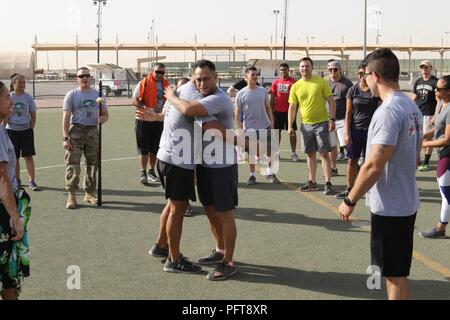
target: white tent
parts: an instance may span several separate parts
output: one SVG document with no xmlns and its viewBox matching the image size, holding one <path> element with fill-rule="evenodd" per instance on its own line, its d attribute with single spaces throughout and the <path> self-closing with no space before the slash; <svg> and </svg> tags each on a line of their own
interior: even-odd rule
<svg viewBox="0 0 450 320">
<path fill-rule="evenodd" d="M 33 77 L 34 61 L 34 52 L 12 52 L 10 53 L 0 53 L 0 79 L 9 79 L 12 74 L 17 73 L 21 74 L 25 76 L 30 79 Z"/>
</svg>

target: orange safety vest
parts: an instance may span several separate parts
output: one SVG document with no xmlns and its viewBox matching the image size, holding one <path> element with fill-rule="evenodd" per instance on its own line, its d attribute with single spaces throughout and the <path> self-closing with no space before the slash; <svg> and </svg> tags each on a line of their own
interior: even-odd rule
<svg viewBox="0 0 450 320">
<path fill-rule="evenodd" d="M 157 105 L 158 97 L 157 86 L 156 81 L 151 74 L 141 81 L 138 95 L 138 99 L 143 103 L 146 108 L 150 108 L 155 109 Z M 163 87 L 164 89 L 170 86 L 169 82 L 165 78 L 163 81 Z M 164 102 L 167 100 L 163 97 Z"/>
</svg>

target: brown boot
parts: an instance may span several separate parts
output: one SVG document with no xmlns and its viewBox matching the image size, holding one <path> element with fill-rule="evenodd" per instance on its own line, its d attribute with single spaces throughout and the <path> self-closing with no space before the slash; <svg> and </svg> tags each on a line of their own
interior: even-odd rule
<svg viewBox="0 0 450 320">
<path fill-rule="evenodd" d="M 94 204 L 94 205 L 98 204 L 98 200 L 96 196 L 89 193 L 86 193 L 85 196 L 84 201 L 88 203 Z"/>
<path fill-rule="evenodd" d="M 77 203 L 76 199 L 76 195 L 75 192 L 71 192 L 69 191 L 66 207 L 68 209 L 76 209 Z"/>
</svg>

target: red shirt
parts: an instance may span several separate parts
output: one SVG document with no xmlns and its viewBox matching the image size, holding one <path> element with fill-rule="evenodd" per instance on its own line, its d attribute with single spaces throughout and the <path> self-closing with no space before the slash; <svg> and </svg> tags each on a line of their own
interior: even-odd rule
<svg viewBox="0 0 450 320">
<path fill-rule="evenodd" d="M 274 111 L 277 112 L 288 112 L 289 108 L 289 102 L 288 102 L 291 86 L 297 81 L 290 77 L 286 80 L 280 78 L 276 80 L 272 83 L 270 93 L 275 96 Z"/>
</svg>

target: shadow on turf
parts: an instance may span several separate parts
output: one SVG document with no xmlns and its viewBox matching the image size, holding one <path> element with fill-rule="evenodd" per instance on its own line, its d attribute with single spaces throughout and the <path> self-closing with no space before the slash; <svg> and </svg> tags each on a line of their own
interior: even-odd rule
<svg viewBox="0 0 450 320">
<path fill-rule="evenodd" d="M 336 213 L 336 219 L 320 218 L 309 217 L 299 213 L 288 213 L 265 209 L 245 208 L 239 207 L 236 211 L 235 215 L 237 219 L 253 221 L 259 222 L 291 224 L 306 225 L 322 227 L 330 231 L 349 232 L 368 232 L 354 226 L 349 223 L 340 222 Z"/>
<path fill-rule="evenodd" d="M 265 283 L 296 288 L 299 289 L 335 295 L 348 298 L 365 299 L 375 299 L 382 300 L 386 299 L 386 288 L 384 279 L 381 282 L 383 287 L 379 290 L 369 290 L 366 284 L 370 275 L 333 272 L 303 271 L 303 270 L 276 266 L 258 265 L 254 265 L 238 262 L 237 266 L 239 273 L 229 280 L 253 283 Z M 413 299 L 447 299 L 450 295 L 450 282 L 446 281 L 420 280 L 411 280 L 412 296 Z M 271 297 L 266 298 L 271 299 Z"/>
</svg>

